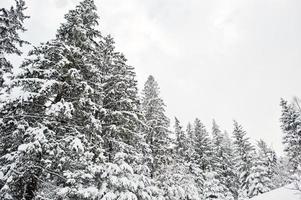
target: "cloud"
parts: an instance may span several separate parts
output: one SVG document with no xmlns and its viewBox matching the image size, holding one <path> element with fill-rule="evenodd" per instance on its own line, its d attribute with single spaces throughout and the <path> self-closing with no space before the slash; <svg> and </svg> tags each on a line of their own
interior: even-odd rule
<svg viewBox="0 0 301 200">
<path fill-rule="evenodd" d="M 68 0 L 55 0 L 55 6 L 58 8 L 65 8 L 68 4 L 69 3 Z"/>
<path fill-rule="evenodd" d="M 216 41 L 215 43 L 216 45 L 215 50 L 221 52 L 227 51 L 230 49 L 229 48 L 233 47 L 238 44 L 241 38 L 240 39 L 241 36 L 239 32 L 239 28 L 237 24 L 236 23 L 235 18 L 237 14 L 237 11 L 229 10 L 218 10 L 217 12 L 213 14 L 212 19 L 210 30 L 212 31 L 213 36 L 212 38 Z"/>
<path fill-rule="evenodd" d="M 135 0 L 123 1 L 113 0 L 108 1 L 104 1 L 97 6 L 100 8 L 102 18 L 107 19 L 101 23 L 104 31 L 105 29 L 107 33 L 110 33 L 114 36 L 116 36 L 117 44 L 119 46 L 123 49 L 126 49 L 127 53 L 133 54 L 137 54 L 150 50 L 150 48 L 155 48 L 156 50 L 166 54 L 176 54 L 177 52 L 175 46 L 164 31 L 160 28 L 160 24 L 155 18 L 151 18 L 148 14 L 148 9 L 141 1 Z"/>
</svg>

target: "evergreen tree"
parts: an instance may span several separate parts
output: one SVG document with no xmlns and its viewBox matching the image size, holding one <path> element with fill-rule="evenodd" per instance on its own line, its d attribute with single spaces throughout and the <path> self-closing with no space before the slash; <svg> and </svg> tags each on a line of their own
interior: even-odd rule
<svg viewBox="0 0 301 200">
<path fill-rule="evenodd" d="M 195 159 L 200 169 L 204 171 L 212 168 L 212 155 L 213 153 L 212 148 L 212 144 L 208 133 L 204 126 L 199 119 L 195 119 L 194 126 L 195 144 L 195 154 L 196 154 L 194 159 Z"/>
<path fill-rule="evenodd" d="M 239 194 L 242 198 L 243 197 L 247 196 L 250 187 L 250 183 L 248 179 L 247 179 L 250 174 L 253 158 L 254 153 L 254 149 L 252 145 L 249 141 L 249 138 L 246 137 L 246 133 L 243 129 L 241 125 L 239 125 L 235 120 L 234 122 L 234 128 L 233 132 L 235 155 L 236 156 L 235 161 L 235 166 L 237 170 L 237 174 L 239 178 Z"/>
<path fill-rule="evenodd" d="M 184 160 L 184 165 L 186 166 L 187 174 L 189 174 L 194 181 L 193 182 L 195 186 L 197 188 L 197 192 L 200 199 L 201 198 L 202 190 L 204 182 L 204 177 L 203 170 L 200 169 L 200 162 L 197 160 L 199 157 L 196 151 L 197 146 L 195 132 L 194 133 L 194 128 L 189 122 L 186 129 L 186 145 L 185 143 L 186 148 Z"/>
<path fill-rule="evenodd" d="M 192 127 L 191 123 L 188 123 L 187 127 L 186 128 L 187 145 L 188 146 L 187 153 L 187 157 L 188 155 L 187 161 L 190 162 L 193 160 L 193 156 L 195 155 L 195 139 L 196 141 L 195 135 L 193 129 L 193 125 Z"/>
<path fill-rule="evenodd" d="M 275 173 L 273 177 L 272 175 L 272 182 L 276 189 L 277 188 L 282 187 L 289 184 L 293 182 L 293 178 L 291 174 L 291 173 L 293 170 L 293 168 L 287 157 L 280 157 L 277 159 L 277 163 L 274 170 L 275 170 Z"/>
<path fill-rule="evenodd" d="M 253 164 L 251 168 L 250 174 L 247 182 L 250 182 L 250 187 L 248 192 L 248 196 L 251 197 L 270 191 L 274 187 L 272 181 L 272 175 L 274 175 L 274 171 L 270 171 L 273 170 L 272 164 L 269 159 L 268 155 L 270 151 L 264 141 L 260 140 L 257 145 L 258 145 L 258 152 L 256 156 L 256 158 L 254 158 Z"/>
<path fill-rule="evenodd" d="M 187 141 L 185 145 L 186 149 L 185 157 L 186 155 L 185 164 L 188 168 L 188 172 L 193 176 L 194 182 L 198 189 L 198 193 L 200 197 L 203 193 L 204 183 L 204 173 L 212 169 L 212 156 L 213 156 L 211 140 L 210 141 L 209 135 L 205 128 L 205 126 L 201 123 L 199 119 L 196 119 L 193 126 L 189 125 L 187 128 Z"/>
<path fill-rule="evenodd" d="M 289 105 L 285 100 L 281 99 L 282 115 L 280 121 L 281 119 L 281 127 L 283 131 L 284 135 L 283 140 L 285 147 L 284 151 L 286 152 L 293 167 L 296 171 L 301 162 L 301 121 L 300 112 L 295 109 L 293 105 Z"/>
<path fill-rule="evenodd" d="M 91 191 L 96 190 L 97 170 L 101 165 L 103 159 L 102 140 L 100 136 L 101 126 L 100 119 L 97 113 L 102 109 L 101 89 L 98 83 L 100 72 L 92 63 L 90 56 L 93 52 L 95 39 L 101 35 L 98 31 L 93 31 L 97 23 L 96 8 L 92 0 L 84 0 L 76 8 L 65 15 L 66 22 L 59 28 L 55 39 L 43 44 L 30 52 L 30 58 L 22 64 L 23 73 L 15 78 L 14 89 L 21 88 L 23 96 L 5 105 L 5 116 L 1 128 L 6 134 L 1 141 L 10 139 L 1 150 L 1 158 L 2 162 L 1 171 L 4 175 L 4 182 L 0 192 L 1 197 L 5 199 L 30 199 L 34 198 L 67 199 L 89 199 L 94 198 L 96 194 Z"/>
<path fill-rule="evenodd" d="M 175 126 L 174 124 L 176 140 L 175 142 L 176 144 L 176 150 L 175 152 L 185 159 L 186 158 L 187 158 L 188 145 L 187 142 L 188 141 L 181 125 L 180 124 L 179 120 L 176 117 L 175 120 Z"/>
<path fill-rule="evenodd" d="M 164 191 L 164 199 L 169 200 L 197 200 L 201 199 L 202 195 L 201 197 L 200 189 L 195 182 L 194 176 L 190 173 L 187 167 L 188 166 L 183 165 L 183 163 L 177 163 L 177 160 L 173 160 L 165 169 L 164 175 L 159 176 L 159 180 L 161 184 L 161 186 Z"/>
<path fill-rule="evenodd" d="M 193 127 L 191 123 L 189 122 L 187 125 L 186 129 L 186 133 L 187 137 L 193 139 L 194 138 Z"/>
<path fill-rule="evenodd" d="M 280 120 L 281 122 L 281 127 L 284 134 L 283 141 L 283 142 L 285 146 L 284 152 L 285 151 L 288 157 L 290 164 L 292 167 L 291 173 L 292 175 L 292 179 L 293 179 L 295 183 L 296 189 L 301 190 L 301 163 L 301 111 L 298 98 L 295 98 L 293 104 L 288 104 L 286 100 L 281 99 L 282 115 Z"/>
<path fill-rule="evenodd" d="M 163 101 L 159 95 L 159 87 L 153 76 L 150 75 L 144 85 L 142 96 L 142 109 L 145 119 L 147 127 L 145 131 L 146 135 L 146 143 L 150 146 L 152 157 L 152 162 L 150 163 L 151 173 L 152 177 L 159 173 L 162 168 L 167 164 L 168 160 L 167 153 L 168 155 L 168 146 L 170 142 L 169 139 L 169 129 L 168 131 L 169 124 L 169 120 L 165 114 L 165 105 Z"/>
<path fill-rule="evenodd" d="M 231 193 L 235 198 L 237 195 L 237 185 L 234 183 L 237 183 L 237 178 L 235 174 L 233 155 L 232 145 L 229 136 L 227 139 L 227 135 L 223 134 L 220 129 L 218 125 L 216 124 L 215 120 L 213 120 L 212 128 L 212 132 L 213 154 L 212 158 L 213 162 L 213 170 L 215 171 L 216 175 L 215 179 L 218 179 L 219 183 L 223 185 L 222 189 L 224 189 L 223 193 L 228 195 L 231 191 Z"/>
<path fill-rule="evenodd" d="M 196 138 L 194 130 L 193 130 L 194 128 L 191 123 L 188 123 L 187 127 L 186 128 L 186 144 L 187 148 L 186 153 L 186 159 L 185 157 L 186 162 L 190 165 L 190 169 L 192 172 L 193 174 L 193 171 L 198 171 L 199 169 L 199 167 L 195 159 L 196 157 L 197 159 L 196 148 Z"/>
<path fill-rule="evenodd" d="M 103 42 L 104 48 L 99 50 L 104 53 L 103 68 L 103 90 L 104 94 L 103 101 L 103 105 L 104 115 L 102 119 L 102 137 L 104 141 L 105 155 L 107 157 L 106 168 L 101 178 L 104 194 L 103 199 L 161 199 L 159 195 L 160 191 L 156 189 L 152 180 L 148 177 L 149 169 L 145 165 L 145 161 L 143 157 L 149 148 L 143 137 L 142 128 L 144 124 L 140 107 L 140 103 L 137 94 L 138 92 L 136 78 L 132 67 L 126 64 L 126 60 L 123 54 L 114 51 L 113 40 L 109 35 Z"/>
<path fill-rule="evenodd" d="M 268 178 L 272 180 L 276 174 L 277 160 L 276 152 L 271 148 L 267 146 L 266 142 L 262 140 L 260 140 L 257 142 L 258 150 L 258 155 L 259 157 L 262 161 L 265 166 L 268 170 Z M 274 186 L 271 189 L 276 187 Z"/>
<path fill-rule="evenodd" d="M 213 160 L 213 170 L 214 170 L 218 173 L 222 173 L 217 171 L 221 171 L 223 167 L 223 163 L 222 163 L 224 159 L 224 149 L 222 145 L 224 138 L 222 137 L 224 137 L 219 127 L 216 123 L 214 119 L 212 125 L 212 136 L 213 154 L 212 158 Z"/>
<path fill-rule="evenodd" d="M 206 172 L 205 175 L 205 180 L 203 192 L 203 199 L 208 200 L 232 200 L 234 199 L 232 195 L 218 179 L 217 177 L 216 179 L 217 174 L 214 172 Z"/>
<path fill-rule="evenodd" d="M 187 140 L 186 136 L 178 119 L 175 117 L 175 126 L 174 124 L 176 138 L 175 139 L 174 149 L 172 157 L 172 162 L 165 168 L 165 172 L 161 175 L 159 180 L 163 183 L 161 188 L 164 188 L 165 194 L 165 198 L 169 200 L 185 200 L 187 199 L 196 200 L 201 198 L 201 192 L 196 181 L 195 174 L 192 173 L 190 169 L 190 164 L 187 158 L 187 151 L 188 147 Z"/>
<path fill-rule="evenodd" d="M 16 6 L 9 9 L 4 8 L 0 8 L 0 89 L 2 89 L 4 82 L 5 74 L 11 76 L 13 66 L 8 59 L 6 55 L 12 54 L 21 55 L 22 53 L 19 48 L 24 44 L 28 44 L 28 42 L 20 38 L 19 33 L 26 30 L 23 25 L 25 19 L 29 17 L 24 14 L 25 6 L 25 2 L 22 0 L 16 0 Z"/>
<path fill-rule="evenodd" d="M 226 186 L 232 194 L 235 200 L 236 198 L 237 200 L 238 196 L 239 180 L 236 172 L 235 163 L 235 154 L 234 150 L 233 143 L 230 137 L 226 131 L 224 131 L 224 135 L 222 144 L 224 151 L 224 155 L 225 160 L 224 162 L 226 167 L 224 169 L 223 176 L 224 182 Z"/>
</svg>

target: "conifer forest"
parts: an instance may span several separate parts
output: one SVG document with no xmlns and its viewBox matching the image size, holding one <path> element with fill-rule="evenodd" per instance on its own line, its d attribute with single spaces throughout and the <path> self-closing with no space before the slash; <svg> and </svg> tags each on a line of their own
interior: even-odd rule
<svg viewBox="0 0 301 200">
<path fill-rule="evenodd" d="M 277 155 L 276 151 L 269 145 L 269 141 L 260 140 L 255 143 L 251 141 L 248 134 L 238 120 L 233 122 L 232 130 L 225 130 L 213 119 L 211 127 L 206 127 L 199 118 L 184 125 L 178 118 L 170 119 L 166 113 L 166 105 L 160 94 L 160 87 L 154 76 L 150 75 L 145 81 L 143 90 L 138 90 L 135 68 L 131 66 L 124 54 L 116 50 L 113 37 L 99 30 L 99 13 L 93 0 L 83 0 L 65 15 L 52 40 L 40 41 L 40 45 L 32 47 L 27 56 L 23 54 L 21 46 L 30 46 L 30 42 L 23 39 L 22 35 L 27 29 L 24 23 L 35 16 L 28 16 L 26 0 L 16 0 L 0 9 L 0 200 L 246 200 L 288 185 L 293 185 L 296 192 L 301 192 L 301 111 L 298 99 L 279 99 L 281 129 L 283 133 L 282 141 L 284 148 L 284 155 Z M 21 66 L 14 66 L 11 55 L 23 58 Z M 14 73 L 14 68 L 18 68 L 18 73 Z"/>
</svg>

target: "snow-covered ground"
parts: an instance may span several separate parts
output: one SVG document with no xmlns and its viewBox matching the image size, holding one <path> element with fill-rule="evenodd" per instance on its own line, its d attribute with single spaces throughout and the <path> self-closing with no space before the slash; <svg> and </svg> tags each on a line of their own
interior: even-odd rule
<svg viewBox="0 0 301 200">
<path fill-rule="evenodd" d="M 255 197 L 250 200 L 301 200 L 301 192 L 296 190 L 295 190 L 293 185 L 288 185 L 283 187 L 266 193 Z"/>
</svg>

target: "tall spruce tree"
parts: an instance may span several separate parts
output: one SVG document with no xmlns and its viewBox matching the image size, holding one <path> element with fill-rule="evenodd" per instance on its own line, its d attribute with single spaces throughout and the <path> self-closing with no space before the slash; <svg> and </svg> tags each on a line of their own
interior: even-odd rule
<svg viewBox="0 0 301 200">
<path fill-rule="evenodd" d="M 283 142 L 285 146 L 284 152 L 285 151 L 289 159 L 290 164 L 292 167 L 292 172 L 291 170 L 292 177 L 295 182 L 296 189 L 300 190 L 301 191 L 301 160 L 301 112 L 299 102 L 297 98 L 295 98 L 295 100 L 294 104 L 288 104 L 286 100 L 281 99 L 282 115 L 280 120 L 281 122 L 281 127 L 284 134 L 283 141 Z"/>
<path fill-rule="evenodd" d="M 284 134 L 283 141 L 285 147 L 284 151 L 286 152 L 289 159 L 292 164 L 294 169 L 297 170 L 301 162 L 301 116 L 297 109 L 295 109 L 293 105 L 289 105 L 285 100 L 281 99 L 282 115 L 280 120 L 281 122 L 281 127 Z"/>
<path fill-rule="evenodd" d="M 66 22 L 59 28 L 55 39 L 45 43 L 33 50 L 29 54 L 30 58 L 23 63 L 22 67 L 23 73 L 16 77 L 13 90 L 17 88 L 21 89 L 23 95 L 5 105 L 6 113 L 1 128 L 6 134 L 2 139 L 11 138 L 5 148 L 1 148 L 2 172 L 5 178 L 0 194 L 3 199 L 31 199 L 35 198 L 66 199 L 89 199 L 94 198 L 96 194 L 91 192 L 96 189 L 97 174 L 95 169 L 100 167 L 103 159 L 102 140 L 100 136 L 101 125 L 98 113 L 102 108 L 101 90 L 98 83 L 100 72 L 92 63 L 90 57 L 94 49 L 94 40 L 101 35 L 95 28 L 98 18 L 93 0 L 84 0 L 76 8 L 65 15 Z"/>
<path fill-rule="evenodd" d="M 187 142 L 188 150 L 186 154 L 186 161 L 189 173 L 193 175 L 194 182 L 198 190 L 199 195 L 203 194 L 205 176 L 205 172 L 212 170 L 212 161 L 213 151 L 211 141 L 209 135 L 204 126 L 199 119 L 196 118 L 193 126 L 187 129 Z"/>
<path fill-rule="evenodd" d="M 223 167 L 223 163 L 222 163 L 224 159 L 223 157 L 224 155 L 224 149 L 222 145 L 224 137 L 219 127 L 215 121 L 216 120 L 213 120 L 212 125 L 212 141 L 213 153 L 212 157 L 213 163 L 213 170 L 214 170 L 219 174 L 220 174 Z"/>
<path fill-rule="evenodd" d="M 188 141 L 182 126 L 181 126 L 180 122 L 176 117 L 175 120 L 175 124 L 174 126 L 176 139 L 175 143 L 176 145 L 175 152 L 181 156 L 181 157 L 185 159 L 187 158 L 188 148 Z"/>
<path fill-rule="evenodd" d="M 251 170 L 254 153 L 254 148 L 247 137 L 246 138 L 246 133 L 243 129 L 241 125 L 239 125 L 235 120 L 234 123 L 233 138 L 234 140 L 233 142 L 234 146 L 236 159 L 235 157 L 235 166 L 237 170 L 237 175 L 239 178 L 239 194 L 242 198 L 248 196 L 248 192 L 250 187 L 250 183 L 248 179 Z"/>
<path fill-rule="evenodd" d="M 142 92 L 142 109 L 145 119 L 147 127 L 145 130 L 146 140 L 147 144 L 149 145 L 151 150 L 152 160 L 150 163 L 151 174 L 154 178 L 160 171 L 166 165 L 168 161 L 168 146 L 170 145 L 169 132 L 168 127 L 169 129 L 169 120 L 165 114 L 165 105 L 163 101 L 160 97 L 159 86 L 154 77 L 150 75 L 144 85 L 144 88 Z"/>
<path fill-rule="evenodd" d="M 168 200 L 185 200 L 187 199 L 196 200 L 201 198 L 201 191 L 196 181 L 195 174 L 191 173 L 190 164 L 187 160 L 187 140 L 186 136 L 178 119 L 176 117 L 175 119 L 174 132 L 176 137 L 174 144 L 174 150 L 172 156 L 172 162 L 165 168 L 165 172 L 161 175 L 159 180 L 163 183 L 161 188 L 164 188 L 165 194 L 165 198 Z"/>
<path fill-rule="evenodd" d="M 235 171 L 233 167 L 234 162 L 233 161 L 233 153 L 231 145 L 231 142 L 229 138 L 226 138 L 226 136 L 220 129 L 215 120 L 213 120 L 212 127 L 212 138 L 213 152 L 212 156 L 213 164 L 213 169 L 211 169 L 215 171 L 215 179 L 217 179 L 221 185 L 221 189 L 224 189 L 223 194 L 227 194 L 228 198 L 229 197 L 231 193 L 231 196 L 237 196 L 237 190 L 235 187 L 236 178 Z"/>
<path fill-rule="evenodd" d="M 265 141 L 261 140 L 260 139 L 257 143 L 258 149 L 258 155 L 261 159 L 262 160 L 264 165 L 268 168 L 268 176 L 271 180 L 275 178 L 273 177 L 276 176 L 276 169 L 278 161 L 278 159 L 275 151 L 270 147 L 269 148 Z M 271 189 L 275 188 L 275 185 L 271 187 Z"/>
<path fill-rule="evenodd" d="M 155 188 L 154 184 L 148 175 L 150 170 L 145 165 L 145 159 L 142 157 L 149 148 L 143 137 L 142 128 L 145 126 L 140 108 L 140 103 L 137 95 L 138 91 L 136 77 L 133 67 L 126 64 L 126 59 L 123 54 L 114 51 L 113 40 L 109 35 L 102 44 L 105 48 L 99 50 L 104 54 L 103 67 L 103 90 L 104 94 L 103 101 L 103 105 L 104 115 L 102 119 L 102 137 L 104 141 L 105 155 L 107 159 L 105 165 L 106 169 L 101 178 L 104 194 L 103 199 L 160 199 L 160 191 Z"/>
<path fill-rule="evenodd" d="M 187 162 L 194 168 L 198 166 L 195 166 L 197 162 L 194 162 L 197 160 L 193 159 L 196 157 L 196 150 L 195 152 L 196 146 L 196 139 L 192 124 L 190 123 L 188 123 L 186 129 L 186 140 L 187 144 L 186 161 Z"/>
<path fill-rule="evenodd" d="M 186 173 L 190 175 L 193 180 L 194 180 L 193 183 L 197 189 L 197 193 L 200 199 L 202 197 L 204 180 L 204 175 L 203 170 L 200 169 L 200 162 L 196 159 L 200 158 L 196 152 L 197 145 L 196 140 L 196 138 L 193 125 L 192 126 L 189 122 L 186 128 L 186 145 L 185 143 L 186 150 L 184 156 L 184 164 L 186 167 L 187 172 Z"/>
<path fill-rule="evenodd" d="M 191 123 L 190 122 L 187 124 L 186 131 L 187 137 L 193 139 L 194 138 L 193 127 Z"/>
<path fill-rule="evenodd" d="M 194 122 L 194 126 L 195 144 L 195 159 L 200 169 L 204 171 L 212 168 L 212 157 L 213 153 L 212 144 L 208 133 L 205 127 L 197 117 Z"/>
<path fill-rule="evenodd" d="M 223 182 L 232 194 L 232 195 L 236 200 L 238 197 L 239 180 L 236 172 L 235 163 L 235 153 L 233 143 L 229 135 L 226 131 L 224 131 L 223 136 L 222 146 L 224 150 L 224 156 L 225 162 L 224 160 L 225 166 L 225 167 L 223 171 Z"/>
<path fill-rule="evenodd" d="M 250 173 L 249 177 L 247 178 L 249 183 L 250 183 L 250 187 L 248 192 L 248 196 L 251 197 L 270 191 L 274 187 L 272 181 L 272 175 L 276 174 L 275 173 L 273 170 L 272 163 L 270 162 L 269 153 L 270 151 L 264 141 L 260 140 L 257 144 L 258 148 L 258 150 L 253 162 Z"/>
</svg>

